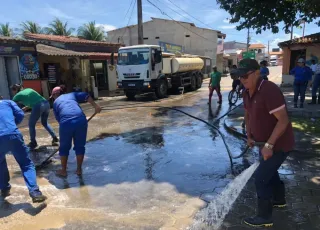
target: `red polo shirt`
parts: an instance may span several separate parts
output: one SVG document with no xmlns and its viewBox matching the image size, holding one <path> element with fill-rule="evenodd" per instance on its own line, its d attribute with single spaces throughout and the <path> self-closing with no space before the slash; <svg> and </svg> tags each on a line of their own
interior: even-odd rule
<svg viewBox="0 0 320 230">
<path fill-rule="evenodd" d="M 249 115 L 250 130 L 253 138 L 256 142 L 267 142 L 273 131 L 278 121 L 273 113 L 282 109 L 287 109 L 285 99 L 280 89 L 277 85 L 272 82 L 263 80 L 259 80 L 257 84 L 257 88 L 254 94 L 250 97 L 248 90 L 244 92 L 243 98 L 244 102 L 244 107 Z M 292 126 L 291 121 L 286 129 L 284 133 L 276 142 L 274 147 L 274 151 L 281 151 L 288 152 L 293 150 L 294 146 L 294 135 Z"/>
</svg>

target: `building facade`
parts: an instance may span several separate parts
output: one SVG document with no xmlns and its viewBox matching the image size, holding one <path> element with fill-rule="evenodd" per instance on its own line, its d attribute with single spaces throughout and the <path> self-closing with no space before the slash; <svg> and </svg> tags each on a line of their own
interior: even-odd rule
<svg viewBox="0 0 320 230">
<path fill-rule="evenodd" d="M 282 85 L 293 85 L 294 76 L 289 74 L 290 70 L 295 67 L 299 58 L 305 59 L 307 65 L 311 65 L 311 61 L 314 60 L 318 63 L 320 63 L 320 33 L 313 34 L 291 40 L 285 41 L 278 44 L 282 49 L 283 53 L 282 77 Z"/>
<path fill-rule="evenodd" d="M 9 87 L 14 84 L 22 84 L 26 87 L 34 89 L 41 93 L 41 84 L 40 79 L 39 64 L 37 58 L 36 47 L 36 43 L 32 41 L 28 41 L 23 39 L 8 37 L 0 37 L 0 94 L 3 98 L 8 99 L 12 98 L 12 93 Z"/>
<path fill-rule="evenodd" d="M 193 23 L 175 21 L 157 18 L 152 18 L 152 20 L 143 23 L 144 43 L 151 45 L 161 45 L 161 47 L 168 47 L 170 52 L 178 51 L 178 52 L 211 57 L 213 66 L 217 64 L 217 53 L 218 39 L 224 39 L 226 35 L 221 33 L 220 31 L 196 27 Z M 127 46 L 136 45 L 138 44 L 138 29 L 136 25 L 126 27 L 113 30 L 108 32 L 108 38 L 111 43 L 122 43 Z"/>
</svg>

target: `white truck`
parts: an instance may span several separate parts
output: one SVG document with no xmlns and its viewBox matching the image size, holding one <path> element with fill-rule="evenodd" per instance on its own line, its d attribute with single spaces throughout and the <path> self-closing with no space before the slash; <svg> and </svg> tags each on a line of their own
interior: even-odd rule
<svg viewBox="0 0 320 230">
<path fill-rule="evenodd" d="M 187 88 L 191 90 L 195 90 L 201 87 L 203 79 L 203 75 L 201 71 L 205 64 L 203 59 L 194 55 L 177 55 L 162 52 L 160 46 L 154 45 L 138 45 L 134 46 L 123 47 L 118 50 L 117 79 L 117 84 L 118 88 L 122 88 L 129 99 L 133 99 L 137 94 L 147 92 L 154 92 L 158 98 L 163 98 L 167 96 L 169 89 L 177 90 L 182 87 Z"/>
<path fill-rule="evenodd" d="M 276 55 L 271 55 L 270 58 L 270 66 L 277 66 L 278 64 L 278 56 Z"/>
</svg>

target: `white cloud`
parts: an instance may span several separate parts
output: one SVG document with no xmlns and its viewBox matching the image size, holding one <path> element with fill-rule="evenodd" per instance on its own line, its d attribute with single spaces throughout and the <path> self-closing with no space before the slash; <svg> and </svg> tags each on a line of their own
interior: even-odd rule
<svg viewBox="0 0 320 230">
<path fill-rule="evenodd" d="M 236 25 L 226 25 L 222 26 L 219 26 L 219 28 L 223 29 L 227 29 L 225 30 L 230 29 L 235 29 L 236 27 Z"/>
<path fill-rule="evenodd" d="M 60 10 L 56 8 L 52 7 L 48 5 L 43 9 L 47 12 L 47 13 L 57 18 L 69 19 L 73 19 L 75 18 L 66 14 Z"/>
<path fill-rule="evenodd" d="M 208 14 L 207 12 L 204 16 L 203 14 L 204 22 L 207 24 L 211 24 L 215 22 L 221 22 L 223 19 L 224 18 L 228 17 L 228 13 L 226 11 L 219 9 L 211 9 L 213 10 L 208 10 Z"/>
<path fill-rule="evenodd" d="M 96 27 L 100 27 L 106 32 L 113 30 L 114 30 L 118 27 L 112 26 L 114 25 L 104 24 L 96 24 Z"/>
<path fill-rule="evenodd" d="M 226 23 L 230 23 L 230 19 L 224 19 L 223 22 Z"/>
</svg>

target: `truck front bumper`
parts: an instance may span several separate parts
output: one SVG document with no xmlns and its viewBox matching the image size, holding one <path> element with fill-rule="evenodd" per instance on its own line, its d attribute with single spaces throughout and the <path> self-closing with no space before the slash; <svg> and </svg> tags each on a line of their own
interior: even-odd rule
<svg viewBox="0 0 320 230">
<path fill-rule="evenodd" d="M 149 92 L 154 90 L 155 84 L 152 82 L 146 82 L 142 80 L 127 80 L 125 81 L 117 82 L 117 87 L 126 91 L 136 91 L 145 92 Z"/>
</svg>

